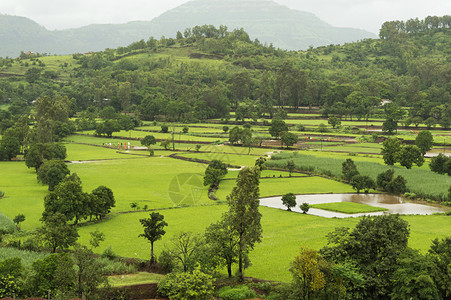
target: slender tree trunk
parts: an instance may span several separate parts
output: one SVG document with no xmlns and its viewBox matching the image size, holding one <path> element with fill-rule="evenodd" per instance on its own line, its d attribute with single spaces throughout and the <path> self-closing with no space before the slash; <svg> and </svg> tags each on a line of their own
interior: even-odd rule
<svg viewBox="0 0 451 300">
<path fill-rule="evenodd" d="M 242 258 L 243 250 L 243 243 L 242 239 L 243 239 L 242 233 L 240 233 L 239 244 L 239 279 L 242 283 L 244 281 L 243 266 L 243 256 Z"/>
<path fill-rule="evenodd" d="M 151 244 L 151 256 L 150 263 L 151 265 L 154 264 L 155 260 L 154 255 L 154 246 L 152 241 Z"/>
<path fill-rule="evenodd" d="M 232 262 L 229 262 L 228 260 L 227 265 L 228 277 L 231 278 L 232 276 Z"/>
</svg>

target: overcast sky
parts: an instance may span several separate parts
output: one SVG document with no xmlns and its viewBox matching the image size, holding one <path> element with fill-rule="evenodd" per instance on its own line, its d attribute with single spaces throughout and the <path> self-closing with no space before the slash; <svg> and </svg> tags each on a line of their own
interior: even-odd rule
<svg viewBox="0 0 451 300">
<path fill-rule="evenodd" d="M 27 17 L 52 30 L 78 27 L 91 24 L 116 23 L 123 23 L 136 20 L 150 20 L 168 10 L 189 1 L 187 0 L 59 0 L 0 0 L 0 13 Z M 274 0 L 279 3 L 294 9 L 311 12 L 323 20 L 335 26 L 360 28 L 377 33 L 382 23 L 387 20 L 404 20 L 417 17 L 423 18 L 429 15 L 440 15 L 451 14 L 451 0 L 310 0 Z"/>
</svg>

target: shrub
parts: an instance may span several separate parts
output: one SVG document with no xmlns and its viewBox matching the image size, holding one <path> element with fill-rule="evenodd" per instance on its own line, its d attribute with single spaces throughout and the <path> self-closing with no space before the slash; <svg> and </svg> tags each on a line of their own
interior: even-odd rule
<svg viewBox="0 0 451 300">
<path fill-rule="evenodd" d="M 12 233 L 15 231 L 16 227 L 13 221 L 8 217 L 2 213 L 0 211 L 0 233 L 3 234 L 8 233 Z"/>
<path fill-rule="evenodd" d="M 102 257 L 98 259 L 104 266 L 102 269 L 102 274 L 105 275 L 114 275 L 127 274 L 136 273 L 138 268 L 134 265 L 128 265 L 124 262 L 111 260 L 107 257 Z"/>
<path fill-rule="evenodd" d="M 251 299 L 256 298 L 256 294 L 255 291 L 254 291 L 243 285 L 243 286 L 232 287 L 228 286 L 222 288 L 218 291 L 218 295 L 221 299 L 226 300 L 240 300 Z"/>
<path fill-rule="evenodd" d="M 182 130 L 183 133 L 188 133 L 189 129 L 189 127 L 188 126 L 184 126 Z"/>
<path fill-rule="evenodd" d="M 164 133 L 168 133 L 169 127 L 166 125 L 161 125 L 161 132 Z"/>
<path fill-rule="evenodd" d="M 109 247 L 105 249 L 101 255 L 102 258 L 108 258 L 110 260 L 114 260 L 118 258 L 119 256 L 114 253 L 114 251 L 113 251 L 111 246 L 109 246 Z"/>
<path fill-rule="evenodd" d="M 5 194 L 6 193 L 0 190 L 0 199 L 4 197 Z"/>
<path fill-rule="evenodd" d="M 158 283 L 158 292 L 161 296 L 168 297 L 172 300 L 183 299 L 213 299 L 214 289 L 212 276 L 204 273 L 199 270 L 195 270 L 191 273 L 171 273 Z"/>
</svg>

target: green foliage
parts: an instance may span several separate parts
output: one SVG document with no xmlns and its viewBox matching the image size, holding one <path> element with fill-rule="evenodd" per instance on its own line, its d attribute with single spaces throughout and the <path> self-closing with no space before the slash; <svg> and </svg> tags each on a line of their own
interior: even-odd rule
<svg viewBox="0 0 451 300">
<path fill-rule="evenodd" d="M 66 157 L 66 149 L 64 145 L 56 143 L 38 143 L 30 146 L 30 148 L 26 151 L 25 156 L 25 162 L 28 168 L 34 167 L 37 171 L 42 164 L 47 160 L 56 159 L 64 160 Z"/>
<path fill-rule="evenodd" d="M 65 162 L 61 160 L 56 159 L 52 159 L 44 162 L 38 169 L 37 174 L 38 181 L 48 185 L 50 191 L 53 191 L 56 186 L 68 175 L 71 173 Z"/>
<path fill-rule="evenodd" d="M 0 238 L 2 234 L 13 233 L 16 229 L 16 227 L 14 223 L 11 219 L 1 212 L 0 213 Z"/>
<path fill-rule="evenodd" d="M 437 156 L 432 158 L 430 163 L 429 166 L 432 172 L 435 172 L 439 174 L 443 174 L 448 173 L 451 177 L 451 169 L 449 168 L 447 169 L 446 167 L 450 159 L 446 156 L 441 153 L 440 152 Z"/>
<path fill-rule="evenodd" d="M 368 193 L 370 189 L 375 189 L 375 185 L 374 180 L 372 180 L 369 176 L 361 175 L 354 175 L 351 180 L 350 183 L 354 190 L 355 189 L 359 194 L 361 189 L 365 191 L 365 193 Z"/>
<path fill-rule="evenodd" d="M 217 187 L 218 186 L 220 181 L 227 173 L 227 165 L 219 160 L 212 160 L 205 171 L 204 180 L 204 184 L 205 186 L 209 185 L 211 187 L 215 186 Z"/>
<path fill-rule="evenodd" d="M 329 117 L 328 122 L 328 124 L 332 126 L 335 130 L 335 128 L 341 126 L 341 120 L 339 118 L 335 117 Z"/>
<path fill-rule="evenodd" d="M 180 300 L 185 299 L 189 300 L 204 299 L 213 299 L 214 291 L 214 282 L 212 276 L 201 272 L 200 270 L 194 270 L 193 272 L 187 273 L 171 273 L 158 283 L 158 291 L 160 295 L 176 300 Z"/>
<path fill-rule="evenodd" d="M 298 138 L 296 134 L 289 132 L 284 132 L 281 137 L 281 142 L 287 146 L 287 148 L 292 146 L 296 144 L 298 142 Z"/>
<path fill-rule="evenodd" d="M 342 176 L 346 181 L 350 182 L 353 177 L 357 175 L 359 175 L 359 170 L 358 172 L 357 168 L 352 159 L 346 159 L 346 161 L 342 163 Z"/>
<path fill-rule="evenodd" d="M 141 141 L 141 143 L 143 146 L 150 147 L 148 146 L 152 145 L 156 144 L 156 140 L 154 136 L 150 135 L 145 136 Z"/>
<path fill-rule="evenodd" d="M 281 136 L 283 132 L 287 132 L 288 131 L 288 127 L 283 119 L 277 118 L 272 120 L 271 125 L 269 129 L 269 132 L 271 136 L 277 138 Z"/>
<path fill-rule="evenodd" d="M 300 208 L 303 213 L 303 214 L 307 214 L 310 208 L 310 205 L 307 203 L 305 202 L 301 204 L 300 207 Z"/>
<path fill-rule="evenodd" d="M 397 215 L 384 215 L 386 216 L 367 217 L 363 217 L 351 232 L 346 228 L 338 228 L 327 236 L 329 245 L 319 250 L 323 257 L 335 263 L 351 262 L 357 267 L 359 272 L 365 277 L 365 290 L 367 297 L 373 298 L 386 296 L 390 294 L 393 288 L 390 276 L 396 269 L 396 262 L 399 257 L 406 249 L 409 235 L 409 228 L 408 223 Z"/>
<path fill-rule="evenodd" d="M 158 241 L 164 236 L 166 232 L 164 229 L 168 224 L 164 220 L 164 216 L 156 212 L 152 212 L 150 215 L 150 218 L 140 219 L 140 222 L 144 228 L 144 233 L 139 235 L 139 237 L 143 237 L 147 239 L 151 244 L 151 257 L 150 262 L 152 265 L 155 261 L 154 251 L 154 242 Z"/>
<path fill-rule="evenodd" d="M 293 193 L 289 193 L 284 195 L 283 195 L 281 199 L 284 206 L 286 206 L 288 211 L 291 211 L 291 208 L 296 206 L 296 197 Z"/>
<path fill-rule="evenodd" d="M 412 165 L 415 164 L 418 166 L 422 166 L 424 162 L 424 158 L 423 156 L 420 148 L 414 145 L 406 145 L 401 148 L 401 149 L 397 155 L 399 163 L 408 169 L 411 169 Z"/>
<path fill-rule="evenodd" d="M 47 215 L 45 219 L 42 227 L 38 229 L 38 235 L 42 238 L 42 242 L 47 246 L 51 248 L 54 253 L 57 248 L 64 249 L 75 244 L 79 236 L 76 227 L 67 224 L 66 217 L 62 214 L 58 212 Z"/>
<path fill-rule="evenodd" d="M 383 142 L 383 146 L 381 150 L 385 164 L 389 165 L 393 165 L 397 162 L 398 158 L 398 154 L 401 149 L 401 143 L 396 137 L 392 137 L 387 139 Z"/>
<path fill-rule="evenodd" d="M 233 286 L 235 287 L 227 286 L 220 289 L 219 289 L 217 293 L 220 299 L 229 300 L 239 300 L 252 299 L 257 297 L 257 296 L 255 292 L 244 285 L 240 286 Z"/>
<path fill-rule="evenodd" d="M 260 169 L 257 167 L 248 167 L 241 170 L 236 181 L 236 185 L 229 196 L 227 196 L 227 202 L 229 206 L 229 211 L 224 216 L 225 220 L 229 223 L 232 234 L 238 238 L 238 260 L 239 268 L 238 273 L 241 280 L 244 280 L 244 257 L 254 248 L 255 244 L 261 242 L 262 230 L 260 221 L 261 217 L 259 210 L 259 187 Z"/>
<path fill-rule="evenodd" d="M 164 133 L 168 133 L 169 128 L 168 125 L 164 124 L 162 125 L 161 126 L 161 132 Z"/>
<path fill-rule="evenodd" d="M 417 136 L 415 140 L 415 145 L 420 148 L 421 151 L 423 155 L 428 151 L 432 149 L 433 143 L 433 137 L 430 131 L 424 130 L 426 131 L 420 131 Z"/>
<path fill-rule="evenodd" d="M 434 265 L 432 274 L 431 274 L 438 289 L 440 296 L 445 299 L 451 296 L 451 288 L 449 284 L 451 278 L 451 274 L 449 268 L 450 263 L 451 265 L 451 239 L 449 236 L 440 240 L 438 239 L 434 239 L 430 248 L 426 256 L 432 261 Z"/>
</svg>

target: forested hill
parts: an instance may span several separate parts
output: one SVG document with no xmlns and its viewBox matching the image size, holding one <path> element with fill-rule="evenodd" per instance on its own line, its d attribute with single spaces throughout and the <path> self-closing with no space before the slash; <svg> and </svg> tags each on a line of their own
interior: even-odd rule
<svg viewBox="0 0 451 300">
<path fill-rule="evenodd" d="M 243 28 L 248 32 L 252 39 L 256 38 L 268 44 L 273 43 L 275 47 L 293 50 L 307 49 L 310 45 L 316 46 L 349 42 L 367 38 L 375 38 L 374 34 L 358 29 L 333 27 L 310 13 L 293 10 L 269 0 L 193 0 L 163 14 L 151 21 L 137 21 L 124 24 L 92 25 L 74 29 L 51 31 L 28 19 L 14 16 L 0 15 L 0 57 L 17 57 L 22 50 L 44 53 L 68 54 L 79 52 L 99 51 L 109 48 L 114 48 L 127 45 L 135 41 L 143 39 L 147 40 L 151 36 L 159 39 L 161 36 L 174 37 L 177 31 L 182 31 L 186 28 L 204 24 L 225 25 L 231 29 Z"/>
<path fill-rule="evenodd" d="M 137 41 L 127 46 L 96 53 L 61 56 L 36 57 L 32 54 L 23 56 L 19 59 L 0 59 L 0 103 L 10 104 L 9 109 L 13 114 L 29 109 L 30 104 L 38 97 L 61 95 L 73 100 L 73 112 L 111 106 L 117 111 L 134 112 L 146 120 L 157 119 L 192 122 L 213 118 L 229 119 L 229 111 L 236 111 L 237 119 L 250 118 L 255 120 L 273 115 L 275 106 L 322 106 L 324 114 L 365 118 L 371 115 L 382 98 L 394 101 L 393 114 L 397 114 L 396 105 L 410 107 L 410 115 L 397 115 L 393 118 L 407 122 L 428 120 L 443 127 L 451 127 L 451 33 L 449 17 L 438 18 L 439 24 L 431 26 L 429 20 L 418 21 L 416 31 L 407 30 L 403 22 L 387 22 L 381 28 L 381 39 L 370 39 L 341 46 L 330 45 L 302 51 L 285 51 L 253 41 L 244 30 L 227 31 L 225 27 L 201 26 L 186 30 L 183 36 L 180 31 L 175 39 L 164 38 Z"/>
</svg>

